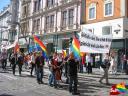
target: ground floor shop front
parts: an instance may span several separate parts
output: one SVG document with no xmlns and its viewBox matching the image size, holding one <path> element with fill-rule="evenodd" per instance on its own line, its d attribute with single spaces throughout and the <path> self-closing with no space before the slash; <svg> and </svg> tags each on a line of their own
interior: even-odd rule
<svg viewBox="0 0 128 96">
<path fill-rule="evenodd" d="M 58 34 L 60 33 L 56 34 L 42 35 L 43 36 L 39 35 L 38 37 L 42 42 L 43 40 L 44 45 L 47 47 L 48 55 L 51 55 L 55 52 L 62 52 L 62 50 L 66 50 L 67 54 L 68 54 L 70 50 L 69 49 L 71 41 L 71 39 L 73 36 L 77 36 L 78 38 L 78 32 L 64 32 L 66 33 L 61 34 L 63 33 Z M 29 45 L 31 46 L 35 46 L 35 45 L 34 41 L 32 37 L 30 37 L 29 40 Z"/>
<path fill-rule="evenodd" d="M 111 54 L 113 54 L 117 65 L 117 69 L 120 71 L 125 69 L 127 63 L 128 57 L 128 42 L 127 44 L 128 40 L 127 38 L 125 39 L 113 39 L 111 46 L 110 53 Z M 94 54 L 92 55 L 93 59 L 93 66 L 96 67 L 100 67 L 101 64 L 103 60 L 102 54 Z"/>
</svg>

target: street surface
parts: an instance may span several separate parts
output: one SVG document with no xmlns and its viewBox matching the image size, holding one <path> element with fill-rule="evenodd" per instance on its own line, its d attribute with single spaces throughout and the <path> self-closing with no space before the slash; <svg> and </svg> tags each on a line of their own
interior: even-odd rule
<svg viewBox="0 0 128 96">
<path fill-rule="evenodd" d="M 38 84 L 35 77 L 30 77 L 30 73 L 23 68 L 22 76 L 20 77 L 18 73 L 18 69 L 16 69 L 16 76 L 13 76 L 11 69 L 8 66 L 8 70 L 4 72 L 0 67 L 0 96 L 72 96 L 68 91 L 68 85 L 64 83 L 65 82 L 65 80 L 64 76 L 62 79 L 63 79 L 64 82 L 62 83 L 59 84 L 63 86 L 61 87 L 56 89 L 52 87 L 48 86 L 48 75 L 49 73 L 48 68 L 45 67 L 44 74 L 45 75 L 43 80 L 44 82 L 44 84 Z M 95 68 L 93 70 L 93 74 L 81 73 L 79 73 L 79 77 L 78 92 L 80 92 L 80 96 L 109 96 L 110 89 L 113 84 L 117 84 L 122 82 L 126 82 L 128 85 L 128 76 L 123 73 L 119 73 L 116 75 L 109 75 L 110 79 L 109 80 L 111 84 L 111 85 L 100 84 L 98 81 L 101 76 L 102 72 L 99 69 Z"/>
</svg>

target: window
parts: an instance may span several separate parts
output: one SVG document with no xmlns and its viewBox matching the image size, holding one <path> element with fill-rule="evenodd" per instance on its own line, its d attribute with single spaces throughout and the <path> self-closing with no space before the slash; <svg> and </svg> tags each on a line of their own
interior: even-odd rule
<svg viewBox="0 0 128 96">
<path fill-rule="evenodd" d="M 34 20 L 33 23 L 33 31 L 36 31 L 36 20 Z"/>
<path fill-rule="evenodd" d="M 40 10 L 41 6 L 41 0 L 38 0 L 38 10 Z"/>
<path fill-rule="evenodd" d="M 37 10 L 37 1 L 35 1 L 34 4 L 34 12 L 38 11 Z"/>
<path fill-rule="evenodd" d="M 94 19 L 95 17 L 95 8 L 93 7 L 94 8 L 90 8 L 89 11 L 89 19 Z"/>
<path fill-rule="evenodd" d="M 51 15 L 51 21 L 50 25 L 51 23 L 50 27 L 53 28 L 54 26 L 54 15 Z"/>
<path fill-rule="evenodd" d="M 105 15 L 111 15 L 112 13 L 112 3 L 109 3 L 105 4 Z"/>
<path fill-rule="evenodd" d="M 71 9 L 69 11 L 69 20 L 68 24 L 71 25 L 73 25 L 74 13 L 73 15 L 74 11 L 75 10 Z"/>
<path fill-rule="evenodd" d="M 46 19 L 46 29 L 50 28 L 54 28 L 54 15 L 49 15 L 51 16 L 47 16 Z"/>
<path fill-rule="evenodd" d="M 89 6 L 88 12 L 89 12 L 88 18 L 91 20 L 94 19 L 96 19 L 96 3 L 91 3 Z"/>
<path fill-rule="evenodd" d="M 37 30 L 41 29 L 40 28 L 40 19 L 37 19 Z"/>
<path fill-rule="evenodd" d="M 51 6 L 55 5 L 54 4 L 54 1 L 56 0 L 51 0 Z"/>
<path fill-rule="evenodd" d="M 23 15 L 26 15 L 27 11 L 27 7 L 25 6 L 24 5 L 24 10 Z"/>
<path fill-rule="evenodd" d="M 112 33 L 111 30 L 112 32 L 112 26 L 106 26 L 102 27 L 102 35 L 108 35 Z"/>
<path fill-rule="evenodd" d="M 47 7 L 50 7 L 50 1 L 52 0 L 47 0 Z"/>
<path fill-rule="evenodd" d="M 47 7 L 50 7 L 54 5 L 54 1 L 56 0 L 47 0 Z"/>
<path fill-rule="evenodd" d="M 112 16 L 113 14 L 113 0 L 106 0 L 104 6 L 104 16 Z"/>
<path fill-rule="evenodd" d="M 62 26 L 65 27 L 66 27 L 67 23 L 67 11 L 64 11 L 62 14 Z"/>
<path fill-rule="evenodd" d="M 48 15 L 46 18 L 46 28 L 47 30 L 50 26 L 50 17 Z"/>
</svg>

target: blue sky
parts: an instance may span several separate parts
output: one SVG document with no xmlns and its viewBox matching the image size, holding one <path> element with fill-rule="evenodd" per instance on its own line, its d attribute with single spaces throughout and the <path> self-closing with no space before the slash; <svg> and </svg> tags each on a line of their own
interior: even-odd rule
<svg viewBox="0 0 128 96">
<path fill-rule="evenodd" d="M 7 6 L 10 2 L 10 0 L 0 0 L 0 12 L 3 8 L 3 7 Z"/>
</svg>

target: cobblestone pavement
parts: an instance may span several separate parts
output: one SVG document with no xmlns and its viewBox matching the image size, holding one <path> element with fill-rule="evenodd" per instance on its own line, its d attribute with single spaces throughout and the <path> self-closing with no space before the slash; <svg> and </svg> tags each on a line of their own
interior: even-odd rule
<svg viewBox="0 0 128 96">
<path fill-rule="evenodd" d="M 20 78 L 18 74 L 18 69 L 16 72 L 16 76 L 13 76 L 11 71 L 12 70 L 8 68 L 8 71 L 4 72 L 3 72 L 0 67 L 0 96 L 72 96 L 68 91 L 68 85 L 64 83 L 59 83 L 63 86 L 60 88 L 58 88 L 56 89 L 52 87 L 49 87 L 47 83 L 48 83 L 48 76 L 49 72 L 47 68 L 46 67 L 44 71 L 45 73 L 44 80 L 44 84 L 37 84 L 36 79 L 35 77 L 30 77 L 30 73 L 24 70 L 24 72 L 22 72 L 22 76 Z M 109 80 L 111 84 L 111 85 L 108 86 L 104 85 L 106 84 L 101 84 L 98 82 L 100 77 L 101 77 L 102 72 L 98 69 L 94 68 L 96 69 L 93 69 L 93 74 L 81 73 L 80 72 L 78 76 L 79 78 L 78 91 L 80 92 L 80 96 L 109 96 L 109 94 L 111 86 L 112 85 L 115 84 L 122 82 L 126 82 L 128 85 L 128 76 L 124 74 L 120 73 L 119 73 L 116 75 L 109 75 Z M 63 81 L 65 81 L 65 79 L 63 76 Z"/>
</svg>

